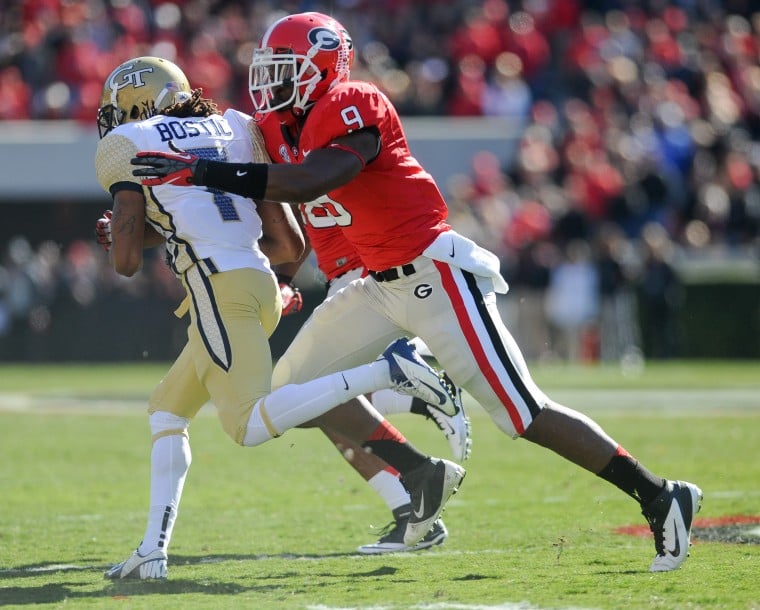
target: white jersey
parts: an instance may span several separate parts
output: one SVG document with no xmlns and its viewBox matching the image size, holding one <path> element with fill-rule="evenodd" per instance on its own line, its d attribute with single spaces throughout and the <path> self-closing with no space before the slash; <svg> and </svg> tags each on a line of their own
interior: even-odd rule
<svg viewBox="0 0 760 610">
<path fill-rule="evenodd" d="M 239 163 L 263 161 L 258 146 L 254 146 L 259 131 L 249 115 L 229 109 L 222 115 L 181 118 L 158 115 L 143 121 L 120 125 L 99 141 L 96 156 L 96 172 L 101 186 L 111 194 L 125 188 L 143 191 L 146 199 L 146 220 L 166 238 L 167 260 L 176 274 L 181 275 L 194 264 L 201 263 L 205 274 L 243 268 L 253 268 L 267 272 L 271 271 L 268 259 L 260 250 L 258 242 L 262 235 L 262 222 L 251 199 L 205 187 L 184 187 L 169 185 L 142 187 L 140 179 L 133 176 L 130 161 L 138 151 L 170 151 L 169 142 L 202 158 Z"/>
</svg>

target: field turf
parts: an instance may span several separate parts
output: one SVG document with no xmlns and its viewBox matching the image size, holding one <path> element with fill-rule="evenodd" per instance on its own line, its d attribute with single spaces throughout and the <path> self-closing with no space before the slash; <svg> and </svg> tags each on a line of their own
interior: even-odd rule
<svg viewBox="0 0 760 610">
<path fill-rule="evenodd" d="M 143 532 L 147 507 L 149 436 L 144 400 L 167 366 L 153 365 L 34 367 L 0 365 L 0 606 L 20 608 L 145 608 L 361 610 L 710 609 L 758 610 L 760 601 L 760 363 L 649 363 L 638 375 L 623 375 L 616 367 L 534 367 L 534 377 L 553 398 L 589 414 L 633 454 L 660 475 L 697 482 L 706 494 L 689 560 L 676 572 L 651 575 L 647 570 L 655 549 L 636 503 L 604 481 L 523 440 L 514 441 L 499 433 L 479 406 L 466 401 L 473 423 L 473 452 L 461 491 L 451 499 L 443 516 L 451 534 L 444 545 L 420 553 L 365 557 L 354 553 L 355 547 L 372 540 L 390 517 L 389 511 L 317 431 L 293 430 L 277 440 L 249 450 L 235 446 L 223 433 L 210 405 L 205 407 L 191 428 L 193 460 L 170 553 L 169 581 L 112 583 L 103 579 L 103 571 L 133 551 Z M 448 444 L 433 424 L 411 414 L 390 417 L 415 445 L 429 453 L 449 457 Z"/>
</svg>

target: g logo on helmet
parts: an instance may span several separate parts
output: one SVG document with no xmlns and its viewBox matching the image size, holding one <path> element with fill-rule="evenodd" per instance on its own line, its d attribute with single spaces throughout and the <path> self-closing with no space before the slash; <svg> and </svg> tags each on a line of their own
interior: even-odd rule
<svg viewBox="0 0 760 610">
<path fill-rule="evenodd" d="M 323 27 L 317 27 L 310 30 L 308 34 L 308 39 L 311 44 L 321 50 L 329 51 L 338 49 L 341 46 L 342 40 L 338 33 L 333 30 Z"/>
</svg>

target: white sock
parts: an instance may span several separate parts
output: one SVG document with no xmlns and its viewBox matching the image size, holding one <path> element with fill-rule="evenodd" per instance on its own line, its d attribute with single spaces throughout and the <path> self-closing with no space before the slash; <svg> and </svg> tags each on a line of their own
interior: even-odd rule
<svg viewBox="0 0 760 610">
<path fill-rule="evenodd" d="M 281 435 L 289 429 L 306 422 L 359 395 L 374 392 L 389 385 L 390 381 L 388 363 L 383 359 L 348 370 L 332 374 L 301 384 L 290 384 L 280 387 L 258 401 L 254 406 L 243 443 L 246 446 L 255 446 Z"/>
<path fill-rule="evenodd" d="M 151 475 L 150 508 L 146 530 L 138 551 L 141 555 L 145 555 L 158 548 L 168 549 L 171 538 L 186 477 L 191 461 L 191 453 L 188 437 L 184 434 L 173 434 L 158 439 L 154 442 L 151 453 Z"/>
<path fill-rule="evenodd" d="M 399 507 L 411 503 L 410 496 L 402 484 L 398 475 L 386 469 L 379 472 L 368 480 L 368 483 L 383 500 L 391 511 Z"/>
<path fill-rule="evenodd" d="M 412 404 L 413 397 L 409 395 L 399 393 L 389 388 L 385 388 L 374 392 L 371 397 L 371 401 L 374 407 L 383 415 L 402 413 L 410 413 Z"/>
</svg>

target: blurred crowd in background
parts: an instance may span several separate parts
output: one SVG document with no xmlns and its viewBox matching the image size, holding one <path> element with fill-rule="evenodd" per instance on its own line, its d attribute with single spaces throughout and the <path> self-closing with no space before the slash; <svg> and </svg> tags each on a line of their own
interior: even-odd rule
<svg viewBox="0 0 760 610">
<path fill-rule="evenodd" d="M 389 95 L 403 116 L 489 116 L 509 121 L 521 133 L 514 155 L 504 159 L 485 151 L 474 156 L 462 172 L 440 185 L 449 203 L 451 226 L 500 255 L 512 292 L 502 307 L 529 359 L 608 360 L 679 357 L 677 322 L 680 304 L 679 262 L 713 258 L 757 258 L 760 236 L 760 11 L 751 0 L 610 1 L 552 0 L 393 0 L 275 1 L 151 0 L 27 0 L 0 4 L 0 120 L 74 119 L 93 126 L 103 83 L 112 68 L 131 56 L 156 55 L 173 60 L 220 106 L 249 110 L 248 68 L 254 44 L 272 21 L 288 12 L 315 10 L 333 14 L 351 32 L 357 52 L 352 77 L 375 82 Z M 27 334 L 53 325 L 50 302 L 64 291 L 75 304 L 108 298 L 179 297 L 178 287 L 158 258 L 139 278 L 122 281 L 109 272 L 103 254 L 90 242 L 30 244 L 19 236 L 0 253 L 0 344 L 21 318 Z"/>
</svg>

